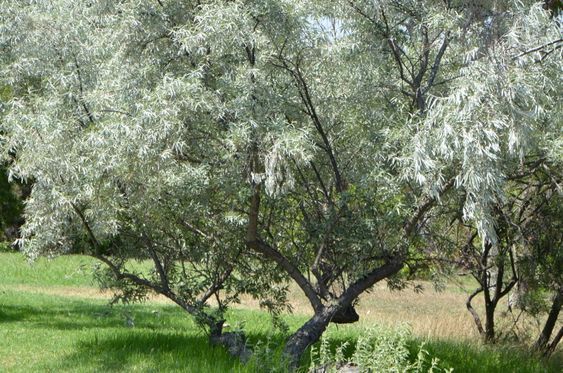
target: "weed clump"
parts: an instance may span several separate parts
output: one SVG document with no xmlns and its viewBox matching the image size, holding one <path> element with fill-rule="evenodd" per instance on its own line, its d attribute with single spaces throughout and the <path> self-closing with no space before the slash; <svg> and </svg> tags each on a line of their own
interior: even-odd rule
<svg viewBox="0 0 563 373">
<path fill-rule="evenodd" d="M 409 349 L 409 340 L 412 340 L 412 334 L 409 328 L 404 325 L 395 330 L 389 330 L 379 327 L 373 327 L 359 336 L 354 347 L 348 342 L 341 343 L 333 350 L 329 341 L 330 336 L 323 336 L 318 347 L 311 347 L 311 363 L 309 373 L 337 373 L 345 372 L 349 373 L 372 372 L 411 372 L 415 373 L 430 372 L 450 372 L 454 369 L 442 367 L 438 358 L 432 358 L 423 343 L 419 345 L 414 361 L 411 361 L 411 353 Z"/>
</svg>

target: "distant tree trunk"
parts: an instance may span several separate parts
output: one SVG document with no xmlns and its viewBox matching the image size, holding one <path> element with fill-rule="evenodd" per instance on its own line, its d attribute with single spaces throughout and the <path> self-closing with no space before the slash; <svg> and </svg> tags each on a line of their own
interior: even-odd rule
<svg viewBox="0 0 563 373">
<path fill-rule="evenodd" d="M 554 351 L 558 344 L 561 340 L 563 337 L 563 327 L 561 327 L 558 332 L 556 336 L 550 344 L 548 344 L 543 354 L 546 358 L 550 356 Z"/>
<path fill-rule="evenodd" d="M 540 334 L 538 338 L 532 347 L 533 350 L 540 352 L 545 355 L 549 356 L 550 352 L 548 351 L 553 351 L 555 347 L 558 343 L 561 338 L 561 329 L 556 336 L 551 344 L 548 344 L 558 319 L 561 309 L 563 302 L 563 293 L 560 289 L 554 297 L 553 300 L 548 317 Z"/>
<path fill-rule="evenodd" d="M 472 316 L 474 320 L 474 322 L 480 335 L 484 335 L 484 331 L 481 320 L 478 313 L 475 310 L 472 305 L 472 301 L 474 297 L 484 290 L 481 286 L 480 288 L 476 289 L 468 298 L 466 302 L 466 306 L 468 310 Z"/>
<path fill-rule="evenodd" d="M 495 340 L 495 318 L 496 302 L 490 300 L 490 296 L 485 295 L 485 321 L 484 328 L 480 317 L 476 310 L 473 307 L 471 302 L 476 295 L 483 291 L 483 288 L 479 288 L 473 293 L 470 296 L 466 302 L 466 306 L 468 310 L 471 314 L 473 318 L 479 334 L 482 338 L 485 343 L 493 343 Z M 485 290 L 485 293 L 489 292 Z"/>
<path fill-rule="evenodd" d="M 493 248 L 492 244 L 487 243 L 480 255 L 478 264 L 472 274 L 479 283 L 480 287 L 469 296 L 466 302 L 466 306 L 473 318 L 480 336 L 485 343 L 494 343 L 496 338 L 495 325 L 495 312 L 499 301 L 508 294 L 516 284 L 518 280 L 514 263 L 514 257 L 510 250 L 503 250 L 496 252 L 493 256 L 491 251 Z M 484 327 L 478 312 L 472 307 L 472 299 L 482 292 L 483 294 L 485 309 L 485 314 Z M 505 266 L 507 259 L 512 271 L 512 278 L 506 283 L 504 277 L 505 271 Z M 473 239 L 477 236 L 474 234 L 469 237 L 468 245 L 472 245 Z M 490 266 L 493 260 L 495 261 L 495 266 Z"/>
<path fill-rule="evenodd" d="M 496 305 L 492 302 L 487 302 L 485 306 L 486 310 L 485 311 L 486 317 L 485 321 L 484 342 L 487 343 L 493 343 L 495 340 L 495 320 L 494 320 Z"/>
</svg>

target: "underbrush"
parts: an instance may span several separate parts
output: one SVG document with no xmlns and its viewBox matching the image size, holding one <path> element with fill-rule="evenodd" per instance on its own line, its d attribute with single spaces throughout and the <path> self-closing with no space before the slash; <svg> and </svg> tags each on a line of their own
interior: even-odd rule
<svg viewBox="0 0 563 373">
<path fill-rule="evenodd" d="M 0 371 L 13 372 L 55 371 L 68 372 L 174 371 L 193 372 L 283 372 L 282 345 L 286 335 L 273 328 L 270 316 L 263 311 L 235 309 L 229 311 L 227 317 L 230 330 L 243 328 L 255 353 L 248 364 L 244 365 L 227 353 L 223 348 L 210 346 L 206 336 L 186 313 L 172 305 L 148 302 L 143 304 L 108 306 L 107 300 L 90 298 L 92 279 L 90 269 L 96 262 L 80 256 L 61 257 L 53 261 L 42 260 L 31 266 L 18 254 L 0 253 L 0 340 L 8 342 L 0 344 Z M 560 351 L 547 362 L 536 359 L 517 347 L 503 346 L 483 346 L 477 343 L 433 339 L 421 340 L 403 328 L 392 329 L 373 326 L 370 333 L 361 325 L 353 324 L 344 326 L 330 325 L 324 339 L 305 355 L 302 364 L 302 371 L 306 372 L 310 367 L 344 363 L 362 364 L 382 373 L 385 367 L 397 367 L 393 371 L 427 371 L 435 362 L 435 368 L 445 369 L 454 368 L 454 372 L 559 372 L 562 361 Z M 72 297 L 44 294 L 42 288 L 68 286 L 76 287 Z M 307 319 L 304 315 L 288 315 L 283 319 L 293 331 Z"/>
<path fill-rule="evenodd" d="M 353 346 L 349 341 L 340 343 L 335 349 L 331 348 L 330 335 L 323 336 L 318 347 L 312 346 L 311 351 L 311 362 L 310 371 L 322 373 L 337 373 L 344 367 L 354 368 L 362 372 L 379 372 L 383 373 L 402 372 L 420 373 L 425 372 L 452 372 L 452 368 L 444 367 L 439 358 L 431 356 L 422 342 L 412 354 L 412 335 L 409 328 L 403 325 L 395 330 L 391 330 L 375 326 L 360 334 Z"/>
</svg>

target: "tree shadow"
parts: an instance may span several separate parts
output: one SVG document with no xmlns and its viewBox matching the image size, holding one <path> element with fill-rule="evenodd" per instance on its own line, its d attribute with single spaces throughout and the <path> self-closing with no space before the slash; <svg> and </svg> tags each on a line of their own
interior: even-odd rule
<svg viewBox="0 0 563 373">
<path fill-rule="evenodd" d="M 25 319 L 25 314 L 29 314 L 30 310 L 28 310 L 18 309 L 21 308 L 19 306 L 17 310 L 11 309 L 15 307 L 12 307 L 0 306 L 0 323 L 15 322 L 21 321 Z M 30 308 L 31 307 L 24 307 L 26 308 Z"/>
<path fill-rule="evenodd" d="M 243 365 L 222 347 L 211 345 L 206 334 L 196 326 L 189 316 L 172 307 L 158 306 L 151 310 L 144 306 L 123 306 L 95 305 L 86 303 L 72 302 L 62 305 L 51 304 L 33 305 L 0 305 L 0 323 L 18 323 L 24 325 L 23 331 L 30 329 L 69 331 L 68 337 L 73 338 L 72 347 L 63 359 L 46 360 L 37 368 L 47 371 L 161 371 L 218 372 L 246 371 Z M 270 339 L 265 335 L 254 332 L 248 337 L 251 345 L 257 341 Z M 134 320 L 135 327 L 126 327 L 125 313 Z"/>
<path fill-rule="evenodd" d="M 75 371 L 78 366 L 83 370 L 104 371 L 130 371 L 134 370 L 149 371 L 221 372 L 237 372 L 246 371 L 244 365 L 236 357 L 229 355 L 225 348 L 211 345 L 206 334 L 191 334 L 175 332 L 163 332 L 131 329 L 127 332 L 102 338 L 93 338 L 87 341 L 79 342 L 74 352 L 69 355 L 58 365 L 63 370 Z M 260 339 L 266 336 L 255 336 Z"/>
<path fill-rule="evenodd" d="M 133 306 L 111 306 L 107 304 L 96 305 L 84 303 L 72 303 L 59 306 L 54 305 L 42 306 L 20 305 L 0 305 L 0 323 L 21 322 L 32 323 L 34 327 L 59 330 L 82 330 L 89 329 L 122 328 L 132 321 L 143 328 L 154 329 L 161 328 L 164 322 L 170 323 L 172 318 L 178 319 L 178 310 L 170 310 L 159 307 L 156 311 L 151 312 L 144 308 Z M 191 323 L 187 314 L 185 322 Z"/>
</svg>

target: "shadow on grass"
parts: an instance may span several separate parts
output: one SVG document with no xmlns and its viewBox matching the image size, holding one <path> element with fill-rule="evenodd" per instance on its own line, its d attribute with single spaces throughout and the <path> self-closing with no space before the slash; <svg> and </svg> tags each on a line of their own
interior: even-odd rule
<svg viewBox="0 0 563 373">
<path fill-rule="evenodd" d="M 173 307 L 121 306 L 110 307 L 109 305 L 85 303 L 73 301 L 63 305 L 52 303 L 33 305 L 0 304 L 0 323 L 13 324 L 13 328 L 24 334 L 29 330 L 42 329 L 48 335 L 54 335 L 63 339 L 62 344 L 66 346 L 66 353 L 56 359 L 48 359 L 41 361 L 33 368 L 39 371 L 78 371 L 83 372 L 114 371 L 136 371 L 237 372 L 249 371 L 235 358 L 231 356 L 223 347 L 211 345 L 206 334 L 198 328 L 188 315 Z M 266 336 L 259 332 L 253 332 L 250 337 L 251 341 L 266 340 Z M 125 314 L 134 321 L 135 327 L 125 327 Z"/>
<path fill-rule="evenodd" d="M 0 323 L 15 322 L 22 321 L 29 312 L 23 312 L 23 310 L 16 310 L 8 309 L 12 307 L 0 306 Z M 25 308 L 29 308 L 31 307 L 27 307 Z"/>
<path fill-rule="evenodd" d="M 0 305 L 0 322 L 30 322 L 36 327 L 44 327 L 50 329 L 69 330 L 89 328 L 102 328 L 123 326 L 123 319 L 121 319 L 116 311 L 107 306 L 80 305 L 72 304 L 73 305 L 59 307 L 47 306 L 43 307 L 39 306 L 19 305 Z"/>
<path fill-rule="evenodd" d="M 115 335 L 79 342 L 72 353 L 59 363 L 56 369 L 74 371 L 78 368 L 82 371 L 130 371 L 134 370 L 151 371 L 223 372 L 232 371 L 236 368 L 241 368 L 240 362 L 235 358 L 229 355 L 223 348 L 210 346 L 206 335 L 188 335 L 180 333 L 166 333 L 134 330 L 132 329 Z"/>
<path fill-rule="evenodd" d="M 78 303 L 74 302 L 64 305 L 40 305 L 42 306 L 0 304 L 0 323 L 30 323 L 35 328 L 41 328 L 59 330 L 81 330 L 90 329 L 121 328 L 127 325 L 128 321 L 132 321 L 137 325 L 143 328 L 153 329 L 166 328 L 178 323 L 185 325 L 194 325 L 188 315 L 173 309 L 168 309 L 160 307 L 151 312 L 142 306 L 110 306 L 106 304 L 95 305 L 87 303 Z"/>
<path fill-rule="evenodd" d="M 34 297 L 26 300 L 28 304 L 17 304 L 18 300 L 13 297 L 0 304 L 0 324 L 13 324 L 22 334 L 31 329 L 37 329 L 65 331 L 80 331 L 80 333 L 61 333 L 60 337 L 71 338 L 71 347 L 60 359 L 42 362 L 42 371 L 176 371 L 199 372 L 242 372 L 249 371 L 221 347 L 214 347 L 210 345 L 206 335 L 197 328 L 189 316 L 175 307 L 142 305 L 110 307 L 106 304 L 86 302 L 48 297 Z M 425 349 L 429 351 L 431 357 L 439 357 L 442 366 L 455 368 L 455 372 L 559 372 L 562 362 L 560 351 L 550 361 L 544 362 L 532 357 L 524 351 L 515 347 L 497 346 L 483 346 L 477 343 L 432 340 L 426 342 Z M 280 334 L 268 335 L 268 315 L 247 311 L 233 311 L 230 318 L 236 321 L 245 322 L 250 344 L 269 340 L 274 348 L 283 344 L 285 336 Z M 346 355 L 352 354 L 359 332 L 336 330 L 329 338 L 332 351 L 343 342 L 349 342 Z M 415 359 L 420 341 L 412 340 L 409 344 L 411 359 Z M 134 320 L 135 328 L 125 328 L 126 317 Z M 307 352 L 303 358 L 304 366 L 308 366 L 310 356 Z M 298 326 L 302 320 L 292 319 L 292 329 Z"/>
</svg>

